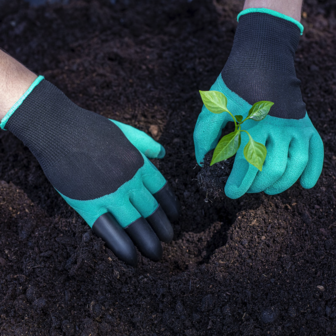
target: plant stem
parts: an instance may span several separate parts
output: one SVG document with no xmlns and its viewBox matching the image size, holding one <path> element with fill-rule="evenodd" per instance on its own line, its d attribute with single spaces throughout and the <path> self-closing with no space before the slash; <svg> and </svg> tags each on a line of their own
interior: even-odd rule
<svg viewBox="0 0 336 336">
<path fill-rule="evenodd" d="M 245 132 L 249 137 L 250 138 L 251 138 L 250 134 L 245 130 L 241 130 L 241 132 Z"/>
<path fill-rule="evenodd" d="M 237 129 L 237 123 L 235 118 L 231 113 L 231 112 L 227 110 L 226 112 L 230 114 L 235 124 L 235 132 Z"/>
</svg>

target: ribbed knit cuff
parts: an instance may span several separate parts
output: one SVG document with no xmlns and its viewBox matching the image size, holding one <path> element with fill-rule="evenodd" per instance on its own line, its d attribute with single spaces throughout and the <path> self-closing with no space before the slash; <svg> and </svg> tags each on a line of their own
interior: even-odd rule
<svg viewBox="0 0 336 336">
<path fill-rule="evenodd" d="M 270 9 L 264 8 L 249 8 L 240 12 L 237 18 L 238 23 L 240 18 L 243 14 L 244 15 L 251 13 L 262 13 L 271 15 L 288 21 L 296 25 L 300 30 L 301 35 L 303 35 L 304 27 L 300 22 L 294 19 L 293 18 L 281 13 Z"/>
</svg>

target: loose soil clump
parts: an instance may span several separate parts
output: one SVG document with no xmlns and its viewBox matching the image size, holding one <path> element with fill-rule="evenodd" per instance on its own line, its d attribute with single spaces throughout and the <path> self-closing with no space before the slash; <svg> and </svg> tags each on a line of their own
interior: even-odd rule
<svg viewBox="0 0 336 336">
<path fill-rule="evenodd" d="M 224 189 L 225 185 L 233 167 L 234 157 L 232 157 L 224 161 L 219 162 L 212 166 L 210 166 L 213 154 L 213 150 L 204 157 L 203 167 L 200 171 L 197 176 L 197 180 L 199 185 L 200 190 L 206 195 L 205 202 L 208 202 L 214 199 L 218 201 L 226 202 L 227 199 L 224 193 Z"/>
<path fill-rule="evenodd" d="M 47 181 L 35 158 L 23 144 L 8 132 L 0 131 L 0 332 L 1 336 L 28 335 L 77 335 L 151 336 L 186 335 L 336 335 L 336 220 L 335 216 L 336 120 L 336 6 L 335 1 L 305 0 L 302 21 L 305 28 L 296 57 L 297 74 L 302 81 L 302 90 L 310 117 L 325 142 L 325 163 L 322 175 L 314 190 L 304 190 L 298 183 L 282 195 L 248 194 L 237 200 L 210 199 L 205 203 L 206 194 L 200 189 L 197 179 L 200 168 L 196 164 L 192 134 L 202 103 L 197 90 L 208 90 L 221 71 L 230 53 L 236 27 L 236 17 L 242 6 L 242 1 L 175 0 L 171 1 L 155 0 L 78 1 L 35 8 L 16 0 L 0 12 L 0 47 L 61 89 L 79 106 L 131 125 L 151 134 L 165 146 L 167 153 L 165 159 L 152 161 L 170 182 L 181 202 L 182 210 L 179 222 L 174 225 L 175 235 L 173 243 L 163 244 L 164 256 L 160 262 L 155 263 L 139 255 L 140 266 L 135 269 L 120 262 L 90 230 L 84 222 L 65 202 Z"/>
</svg>

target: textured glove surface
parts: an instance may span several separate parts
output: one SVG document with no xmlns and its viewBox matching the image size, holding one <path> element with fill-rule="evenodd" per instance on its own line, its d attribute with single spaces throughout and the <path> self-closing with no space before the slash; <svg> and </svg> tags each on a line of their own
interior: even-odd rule
<svg viewBox="0 0 336 336">
<path fill-rule="evenodd" d="M 71 102 L 62 92 L 49 82 L 38 77 L 28 90 L 6 115 L 1 122 L 1 128 L 5 127 L 24 142 L 38 160 L 47 178 L 68 204 L 76 210 L 93 229 L 96 234 L 104 239 L 107 244 L 120 259 L 134 266 L 138 263 L 134 243 L 142 254 L 155 261 L 160 259 L 162 255 L 161 241 L 168 242 L 173 239 L 173 230 L 168 217 L 173 220 L 177 219 L 180 204 L 164 178 L 148 158 L 162 158 L 165 154 L 164 148 L 146 134 L 130 126 L 109 119 L 81 108 Z"/>
<path fill-rule="evenodd" d="M 30 149 L 39 162 L 47 178 L 68 203 L 73 206 L 91 226 L 100 214 L 110 210 L 124 227 L 140 217 L 140 213 L 131 205 L 131 200 L 137 204 L 146 217 L 156 209 L 158 203 L 150 196 L 149 189 L 153 194 L 164 186 L 165 180 L 158 171 L 147 159 L 126 137 L 120 128 L 114 123 L 104 117 L 74 105 L 59 89 L 44 79 L 33 91 L 11 117 L 6 125 L 7 129 L 23 141 L 26 146 Z M 163 147 L 148 137 L 147 142 L 151 142 L 152 156 L 158 156 Z M 116 196 L 116 201 L 108 205 L 102 198 L 115 193 L 121 194 Z M 121 193 L 120 186 L 124 186 Z M 145 199 L 147 204 L 143 206 Z M 119 208 L 124 209 L 121 213 Z"/>
<path fill-rule="evenodd" d="M 323 144 L 321 139 L 306 113 L 306 108 L 301 96 L 300 83 L 296 76 L 294 64 L 294 55 L 298 45 L 300 34 L 299 28 L 293 23 L 273 15 L 255 12 L 241 16 L 236 33 L 233 47 L 229 58 L 221 74 L 211 89 L 224 93 L 228 99 L 228 109 L 235 115 L 247 116 L 249 110 L 254 103 L 264 100 L 271 101 L 275 103 L 267 117 L 261 123 L 251 120 L 243 124 L 242 129 L 248 130 L 254 140 L 266 145 L 268 153 L 261 173 L 244 159 L 243 150 L 248 141 L 248 136 L 243 133 L 241 146 L 237 153 L 233 169 L 225 187 L 225 194 L 231 198 L 238 198 L 247 192 L 253 193 L 264 191 L 269 194 L 278 194 L 292 186 L 299 178 L 303 187 L 312 188 L 316 183 L 321 173 L 323 162 Z M 222 129 L 231 118 L 229 114 L 225 113 L 219 115 L 211 113 L 204 105 L 194 130 L 194 139 L 197 163 L 201 164 L 205 154 L 216 146 L 219 140 Z"/>
</svg>

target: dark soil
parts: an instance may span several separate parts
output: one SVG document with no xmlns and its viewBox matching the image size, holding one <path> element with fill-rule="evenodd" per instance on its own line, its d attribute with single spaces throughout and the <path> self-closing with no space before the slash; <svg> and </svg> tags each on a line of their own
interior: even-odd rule
<svg viewBox="0 0 336 336">
<path fill-rule="evenodd" d="M 175 240 L 165 245 L 163 261 L 155 263 L 139 256 L 141 264 L 136 270 L 117 260 L 100 239 L 91 234 L 89 227 L 62 199 L 47 181 L 34 157 L 20 142 L 7 132 L 0 132 L 0 224 L 0 336 L 23 335 L 106 335 L 121 336 L 188 335 L 336 335 L 336 221 L 335 216 L 336 118 L 336 1 L 305 0 L 303 23 L 306 29 L 296 56 L 297 72 L 310 116 L 325 142 L 325 164 L 322 176 L 314 190 L 303 190 L 298 183 L 282 195 L 249 194 L 237 200 L 204 202 L 205 196 L 199 189 L 197 181 L 198 168 L 195 161 L 192 132 L 202 105 L 198 90 L 208 90 L 220 72 L 230 52 L 236 25 L 236 16 L 242 5 L 242 1 L 176 0 L 167 1 L 155 0 L 76 1 L 69 4 L 35 8 L 15 0 L 4 6 L 0 0 L 0 47 L 55 84 L 80 106 L 132 125 L 150 133 L 166 147 L 167 155 L 162 161 L 154 161 L 174 188 L 182 204 L 182 214 L 175 226 Z"/>
<path fill-rule="evenodd" d="M 233 167 L 234 157 L 228 159 L 217 163 L 212 166 L 210 166 L 213 154 L 213 150 L 205 155 L 204 159 L 203 166 L 200 170 L 197 176 L 197 180 L 199 185 L 200 190 L 205 194 L 205 202 L 219 201 L 222 202 L 229 203 L 232 201 L 226 197 L 224 193 L 224 189 L 225 185 Z"/>
</svg>

